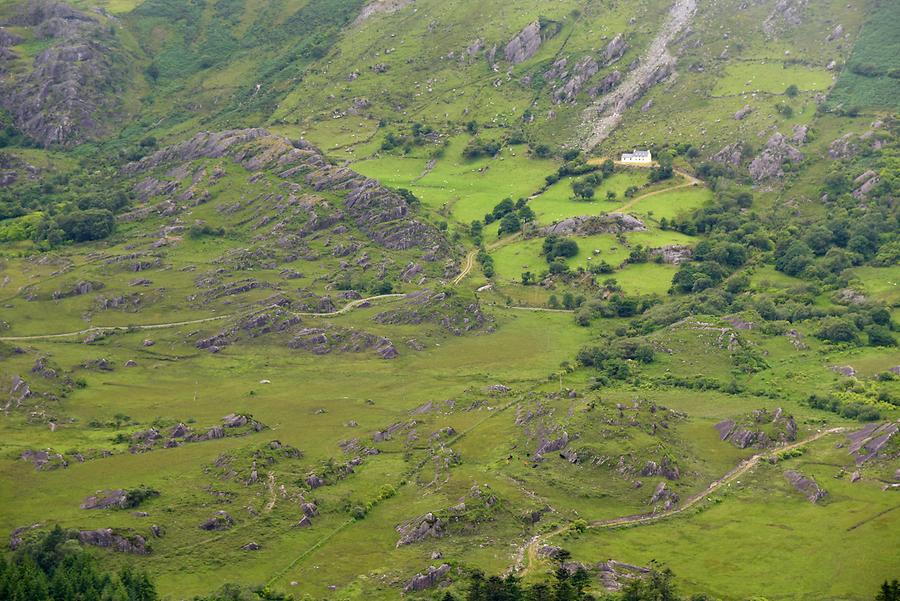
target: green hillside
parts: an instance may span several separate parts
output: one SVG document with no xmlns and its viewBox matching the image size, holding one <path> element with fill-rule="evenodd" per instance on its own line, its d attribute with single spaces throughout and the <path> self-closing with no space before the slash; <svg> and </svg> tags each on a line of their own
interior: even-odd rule
<svg viewBox="0 0 900 601">
<path fill-rule="evenodd" d="M 13 600 L 517 600 L 893 600 L 900 571 L 900 358 L 897 347 L 900 312 L 900 124 L 897 113 L 897 2 L 858 0 L 465 2 L 461 0 L 0 0 L 0 531 L 10 535 L 0 558 L 0 598 Z M 645 164 L 617 160 L 634 149 L 651 151 Z"/>
</svg>

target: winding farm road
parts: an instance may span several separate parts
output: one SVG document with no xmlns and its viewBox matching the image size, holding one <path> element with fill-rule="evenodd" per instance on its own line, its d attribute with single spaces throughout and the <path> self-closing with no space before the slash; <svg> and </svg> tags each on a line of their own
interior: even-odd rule
<svg viewBox="0 0 900 601">
<path fill-rule="evenodd" d="M 60 333 L 18 336 L 0 336 L 1 342 L 15 342 L 60 339 L 86 335 L 92 333 L 105 333 L 164 329 L 212 322 L 239 316 L 236 314 L 226 314 L 192 320 L 188 320 L 139 325 L 115 326 L 94 326 L 74 331 Z M 399 298 L 407 295 L 402 293 L 394 293 L 370 296 L 350 301 L 340 308 L 330 312 L 293 312 L 293 315 L 304 317 L 334 317 L 342 315 L 370 302 L 390 298 Z M 685 178 L 685 182 L 678 185 L 650 192 L 633 198 L 616 210 L 621 212 L 628 210 L 641 200 L 654 195 L 701 184 L 700 180 L 686 172 L 676 169 L 676 173 Z M 474 269 L 479 249 L 475 248 L 466 253 L 460 273 L 450 282 L 455 287 L 462 283 Z M 518 240 L 522 236 L 521 232 L 497 240 L 487 245 L 487 250 L 494 250 Z M 539 307 L 514 306 L 510 309 L 537 311 L 572 312 L 565 309 L 552 309 Z M 597 165 L 604 161 L 606 157 L 595 157 L 588 162 Z M 249 313 L 249 315 L 272 308 L 272 306 Z M 613 161 L 617 164 L 623 164 L 619 161 Z"/>
<path fill-rule="evenodd" d="M 596 529 L 650 523 L 680 514 L 695 506 L 706 497 L 750 471 L 763 460 L 768 459 L 784 452 L 796 449 L 826 436 L 845 431 L 847 427 L 837 427 L 821 431 L 803 440 L 765 452 L 756 454 L 745 460 L 721 477 L 713 481 L 706 489 L 689 497 L 685 503 L 673 509 L 655 513 L 633 515 L 594 521 L 587 526 L 592 529 Z M 543 542 L 552 537 L 566 532 L 572 526 L 567 524 L 546 533 L 534 536 L 517 550 L 515 562 L 507 572 L 522 575 L 538 562 L 538 549 Z"/>
</svg>

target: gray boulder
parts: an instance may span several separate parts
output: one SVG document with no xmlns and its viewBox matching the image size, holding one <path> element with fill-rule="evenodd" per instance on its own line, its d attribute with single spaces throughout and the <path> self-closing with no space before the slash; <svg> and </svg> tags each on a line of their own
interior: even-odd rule
<svg viewBox="0 0 900 601">
<path fill-rule="evenodd" d="M 420 542 L 428 538 L 441 538 L 444 534 L 445 529 L 443 521 L 432 513 L 428 513 L 410 522 L 397 527 L 397 531 L 402 535 L 395 546 L 399 547 Z"/>
<path fill-rule="evenodd" d="M 87 510 L 96 509 L 125 508 L 127 501 L 127 494 L 125 490 L 110 490 L 86 498 L 80 507 Z"/>
<path fill-rule="evenodd" d="M 128 536 L 118 533 L 110 528 L 105 528 L 101 529 L 80 531 L 78 535 L 78 539 L 82 544 L 110 549 L 117 552 L 141 555 L 148 555 L 150 550 L 146 540 L 143 536 L 137 535 Z"/>
<path fill-rule="evenodd" d="M 628 49 L 628 45 L 623 34 L 619 33 L 607 44 L 601 52 L 601 59 L 604 65 L 607 66 L 619 60 L 625 53 Z"/>
<path fill-rule="evenodd" d="M 751 177 L 757 183 L 774 179 L 781 179 L 784 175 L 783 166 L 784 162 L 799 163 L 805 158 L 799 150 L 787 143 L 785 138 L 781 133 L 776 133 L 771 136 L 762 152 L 751 162 L 749 169 Z"/>
<path fill-rule="evenodd" d="M 233 518 L 226 511 L 217 511 L 215 514 L 203 522 L 200 526 L 201 529 L 209 531 L 219 531 L 231 528 L 235 523 Z"/>
<path fill-rule="evenodd" d="M 438 567 L 431 566 L 423 573 L 416 574 L 404 587 L 404 592 L 408 592 L 421 591 L 436 586 L 449 572 L 452 567 L 448 564 L 444 563 Z"/>
<path fill-rule="evenodd" d="M 816 504 L 827 496 L 827 492 L 819 487 L 819 485 L 812 479 L 795 470 L 789 470 L 785 472 L 785 477 L 792 486 L 800 492 L 804 494 L 809 501 Z"/>
</svg>

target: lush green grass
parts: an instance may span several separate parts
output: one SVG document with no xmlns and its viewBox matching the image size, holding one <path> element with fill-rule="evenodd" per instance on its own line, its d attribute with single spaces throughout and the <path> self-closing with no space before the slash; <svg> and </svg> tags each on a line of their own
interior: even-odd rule
<svg viewBox="0 0 900 601">
<path fill-rule="evenodd" d="M 530 202 L 530 206 L 536 213 L 538 223 L 549 224 L 566 218 L 575 216 L 596 215 L 615 210 L 617 203 L 606 200 L 607 192 L 613 191 L 620 202 L 624 197 L 625 190 L 632 186 L 640 187 L 646 184 L 648 177 L 646 171 L 638 169 L 620 171 L 604 181 L 595 191 L 595 198 L 590 201 L 575 200 L 571 186 L 573 178 L 567 177 L 554 184 Z"/>
<path fill-rule="evenodd" d="M 900 265 L 891 267 L 866 267 L 855 269 L 853 273 L 860 283 L 864 291 L 874 299 L 892 306 L 900 305 Z"/>
<path fill-rule="evenodd" d="M 710 189 L 702 186 L 679 189 L 652 195 L 637 201 L 629 208 L 627 212 L 640 216 L 646 216 L 658 221 L 663 218 L 670 220 L 698 208 L 712 199 L 714 195 Z"/>
<path fill-rule="evenodd" d="M 897 564 L 883 549 L 900 545 L 894 513 L 895 501 L 871 478 L 852 485 L 846 475 L 835 480 L 840 466 L 848 464 L 846 452 L 833 449 L 834 439 L 817 442 L 811 454 L 775 466 L 762 465 L 704 503 L 702 512 L 638 527 L 595 531 L 574 539 L 556 541 L 572 551 L 574 560 L 595 561 L 611 558 L 643 566 L 653 558 L 673 568 L 686 592 L 702 591 L 723 599 L 745 599 L 758 594 L 770 599 L 871 599 L 879 581 L 892 578 Z M 783 475 L 785 469 L 795 469 L 815 478 L 830 494 L 826 503 L 812 504 L 790 487 Z M 814 550 L 824 548 L 842 548 L 846 552 L 822 555 Z M 795 566 L 788 574 L 782 567 Z"/>
<path fill-rule="evenodd" d="M 835 88 L 829 99 L 831 104 L 841 104 L 847 107 L 859 107 L 895 110 L 900 104 L 900 80 L 897 76 L 900 68 L 900 41 L 897 36 L 895 25 L 900 17 L 900 6 L 895 2 L 881 1 L 875 3 L 876 8 L 864 25 L 845 69 L 842 72 Z"/>
<path fill-rule="evenodd" d="M 777 62 L 740 62 L 729 65 L 725 70 L 725 76 L 718 80 L 711 94 L 718 96 L 740 95 L 750 93 L 783 94 L 789 85 L 794 85 L 802 91 L 821 91 L 831 86 L 832 74 L 821 67 L 816 69 L 798 65 L 787 65 Z"/>
</svg>

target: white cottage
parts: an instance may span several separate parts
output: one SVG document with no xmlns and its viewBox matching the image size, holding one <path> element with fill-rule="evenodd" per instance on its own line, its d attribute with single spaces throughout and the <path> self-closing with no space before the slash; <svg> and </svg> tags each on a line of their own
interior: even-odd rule
<svg viewBox="0 0 900 601">
<path fill-rule="evenodd" d="M 633 163 L 648 164 L 652 162 L 651 152 L 648 150 L 635 150 L 631 153 L 623 153 L 621 156 L 621 162 L 626 163 Z"/>
</svg>

